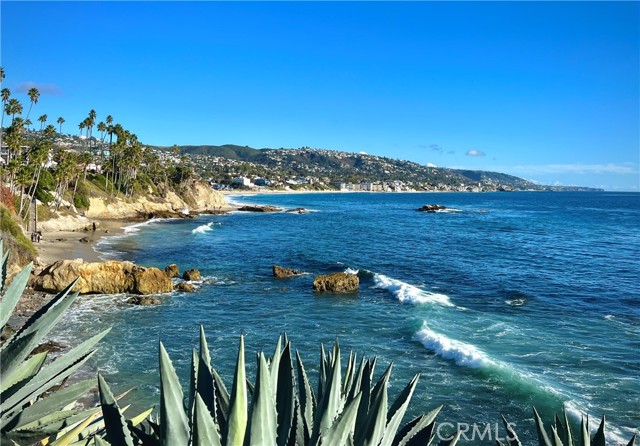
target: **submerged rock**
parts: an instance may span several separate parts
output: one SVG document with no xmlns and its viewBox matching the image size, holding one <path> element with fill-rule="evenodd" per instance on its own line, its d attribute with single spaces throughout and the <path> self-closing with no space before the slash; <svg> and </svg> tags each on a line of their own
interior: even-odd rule
<svg viewBox="0 0 640 446">
<path fill-rule="evenodd" d="M 189 281 L 200 280 L 202 277 L 200 271 L 196 269 L 189 269 L 184 272 L 182 278 L 185 280 Z"/>
<path fill-rule="evenodd" d="M 303 208 L 293 208 L 295 209 L 290 209 L 285 211 L 285 212 L 290 213 L 307 214 L 309 211 L 307 209 Z"/>
<path fill-rule="evenodd" d="M 357 275 L 353 274 L 348 274 L 343 272 L 333 273 L 334 274 L 316 276 L 313 283 L 313 290 L 317 292 L 348 292 L 357 291 L 359 287 L 359 279 Z"/>
<path fill-rule="evenodd" d="M 175 287 L 176 290 L 184 292 L 193 292 L 195 289 L 194 285 L 190 283 L 186 282 L 179 282 Z"/>
<path fill-rule="evenodd" d="M 302 275 L 304 273 L 301 271 L 283 267 L 277 265 L 273 265 L 272 269 L 273 271 L 273 276 L 277 278 L 286 278 L 298 275 Z"/>
<path fill-rule="evenodd" d="M 30 356 L 36 355 L 36 354 L 44 352 L 53 353 L 62 351 L 66 347 L 54 341 L 46 341 L 35 348 L 30 354 Z"/>
<path fill-rule="evenodd" d="M 171 278 L 178 277 L 180 273 L 179 272 L 179 268 L 176 264 L 173 264 L 166 266 L 164 270 L 168 277 Z"/>
<path fill-rule="evenodd" d="M 156 305 L 161 303 L 161 301 L 158 297 L 152 296 L 135 296 L 128 299 L 127 303 L 134 305 L 140 305 L 144 306 L 149 305 Z"/>
<path fill-rule="evenodd" d="M 86 262 L 81 259 L 74 260 L 60 260 L 48 266 L 38 275 L 31 280 L 31 285 L 35 290 L 56 293 L 65 289 L 74 279 L 79 278 L 72 290 L 84 294 L 115 294 L 119 293 L 150 294 L 165 293 L 173 290 L 173 284 L 165 272 L 155 268 L 147 268 L 138 266 L 130 262 L 115 261 L 97 262 Z"/>
<path fill-rule="evenodd" d="M 449 209 L 445 206 L 436 204 L 427 204 L 418 209 L 418 211 L 422 212 L 426 212 L 433 213 L 442 210 L 444 210 Z"/>
<path fill-rule="evenodd" d="M 269 205 L 262 206 L 252 205 L 246 205 L 239 208 L 238 207 L 238 211 L 249 212 L 277 212 L 281 211 L 281 209 L 277 207 Z"/>
</svg>

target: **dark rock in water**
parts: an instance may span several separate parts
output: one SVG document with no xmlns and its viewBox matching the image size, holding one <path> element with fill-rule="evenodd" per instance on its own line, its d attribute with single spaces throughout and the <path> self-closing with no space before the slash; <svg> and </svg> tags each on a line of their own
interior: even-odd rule
<svg viewBox="0 0 640 446">
<path fill-rule="evenodd" d="M 183 279 L 188 281 L 199 280 L 202 278 L 200 271 L 196 269 L 189 269 L 184 272 L 182 277 Z"/>
<path fill-rule="evenodd" d="M 277 278 L 286 278 L 298 275 L 302 275 L 304 273 L 301 271 L 283 267 L 277 265 L 273 265 L 272 270 L 273 268 L 273 276 Z"/>
<path fill-rule="evenodd" d="M 196 288 L 191 284 L 187 282 L 179 282 L 175 287 L 176 290 L 184 292 L 193 292 Z"/>
<path fill-rule="evenodd" d="M 82 237 L 82 238 L 78 240 L 82 243 L 88 243 L 90 242 L 89 238 L 85 237 Z"/>
<path fill-rule="evenodd" d="M 449 209 L 445 206 L 444 206 L 436 204 L 427 204 L 418 209 L 418 211 L 422 212 L 426 212 L 433 213 L 442 210 L 444 210 Z"/>
<path fill-rule="evenodd" d="M 59 352 L 63 350 L 64 346 L 56 342 L 52 341 L 48 341 L 41 344 L 37 347 L 31 352 L 30 356 L 35 355 L 39 353 L 46 352 Z"/>
<path fill-rule="evenodd" d="M 164 270 L 168 277 L 171 278 L 178 277 L 180 273 L 179 272 L 179 268 L 176 264 L 172 264 L 167 266 Z"/>
<path fill-rule="evenodd" d="M 285 211 L 285 212 L 290 213 L 307 214 L 309 211 L 307 209 L 303 208 L 293 208 L 295 209 L 290 209 Z"/>
<path fill-rule="evenodd" d="M 327 275 L 320 275 L 315 277 L 313 284 L 314 291 L 319 292 L 348 292 L 357 291 L 359 287 L 359 279 L 357 275 L 340 272 Z"/>
<path fill-rule="evenodd" d="M 128 299 L 127 303 L 134 305 L 156 305 L 161 303 L 160 299 L 154 296 L 135 296 Z"/>
<path fill-rule="evenodd" d="M 238 207 L 238 211 L 251 212 L 277 212 L 281 211 L 281 209 L 277 207 L 268 205 L 265 206 L 247 205 L 239 208 Z"/>
</svg>

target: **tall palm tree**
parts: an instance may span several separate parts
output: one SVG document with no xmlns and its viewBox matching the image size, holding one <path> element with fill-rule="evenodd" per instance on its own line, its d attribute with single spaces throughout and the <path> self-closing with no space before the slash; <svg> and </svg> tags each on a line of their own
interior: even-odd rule
<svg viewBox="0 0 640 446">
<path fill-rule="evenodd" d="M 6 104 L 10 97 L 11 93 L 9 89 L 4 87 L 1 91 L 0 95 L 2 100 L 2 116 L 0 122 L 0 128 L 3 128 L 3 123 L 5 112 L 5 108 Z"/>
<path fill-rule="evenodd" d="M 32 122 L 30 119 L 26 119 L 24 122 L 24 126 L 28 129 L 30 128 L 33 123 Z"/>
<path fill-rule="evenodd" d="M 95 120 L 97 115 L 94 109 L 90 110 L 90 111 L 86 120 L 87 122 L 87 136 L 89 140 L 89 145 L 90 149 L 92 147 L 92 143 L 91 139 L 92 135 L 92 129 L 95 124 Z"/>
<path fill-rule="evenodd" d="M 41 124 L 40 129 L 40 131 L 42 131 L 47 120 L 48 116 L 47 114 L 42 114 L 38 119 L 38 120 Z"/>
<path fill-rule="evenodd" d="M 32 108 L 34 104 L 37 104 L 40 96 L 39 90 L 37 88 L 33 87 L 28 91 L 28 95 L 30 99 L 30 105 L 26 118 L 28 118 Z"/>
<path fill-rule="evenodd" d="M 59 117 L 56 122 L 59 124 L 59 134 L 62 135 L 62 125 L 65 121 L 65 119 L 63 117 Z"/>
<path fill-rule="evenodd" d="M 5 111 L 7 114 L 12 116 L 12 125 L 15 118 L 16 113 L 18 115 L 22 114 L 23 108 L 22 104 L 16 99 L 15 98 L 11 98 L 5 105 Z"/>
</svg>

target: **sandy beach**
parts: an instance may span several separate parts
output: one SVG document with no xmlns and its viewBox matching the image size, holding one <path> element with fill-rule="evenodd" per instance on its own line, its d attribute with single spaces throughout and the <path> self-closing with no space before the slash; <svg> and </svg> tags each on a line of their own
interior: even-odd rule
<svg viewBox="0 0 640 446">
<path fill-rule="evenodd" d="M 96 230 L 56 231 L 51 231 L 43 232 L 41 241 L 34 244 L 38 252 L 39 264 L 44 267 L 58 260 L 69 260 L 81 258 L 88 262 L 97 262 L 103 260 L 99 257 L 99 253 L 95 251 L 96 242 L 103 237 L 108 237 L 124 233 L 124 228 L 132 223 L 127 221 L 107 220 L 96 221 Z"/>
</svg>

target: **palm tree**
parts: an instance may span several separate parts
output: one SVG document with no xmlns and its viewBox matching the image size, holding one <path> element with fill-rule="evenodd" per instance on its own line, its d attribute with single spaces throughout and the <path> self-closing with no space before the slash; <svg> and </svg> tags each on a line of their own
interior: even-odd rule
<svg viewBox="0 0 640 446">
<path fill-rule="evenodd" d="M 33 124 L 31 120 L 30 119 L 26 119 L 24 122 L 24 125 L 28 130 L 32 124 Z"/>
<path fill-rule="evenodd" d="M 7 88 L 3 88 L 0 93 L 2 101 L 2 116 L 0 122 L 0 128 L 3 128 L 3 123 L 5 112 L 5 110 L 6 104 L 10 97 L 11 93 L 9 89 Z"/>
<path fill-rule="evenodd" d="M 18 114 L 18 115 L 22 114 L 23 108 L 22 104 L 16 99 L 15 98 L 11 98 L 5 105 L 5 113 L 12 116 L 12 124 L 15 119 L 15 115 Z"/>
<path fill-rule="evenodd" d="M 40 94 L 37 88 L 33 87 L 28 91 L 28 95 L 30 99 L 30 105 L 26 118 L 28 118 L 33 105 L 38 103 L 38 100 L 40 96 Z"/>
<path fill-rule="evenodd" d="M 92 147 L 91 140 L 92 133 L 92 129 L 95 124 L 95 120 L 97 115 L 94 109 L 90 110 L 90 111 L 86 120 L 87 124 L 87 134 L 89 141 L 89 145 L 90 149 Z"/>
<path fill-rule="evenodd" d="M 38 120 L 41 124 L 40 129 L 40 131 L 42 131 L 47 120 L 48 116 L 47 114 L 46 114 L 39 116 Z"/>
<path fill-rule="evenodd" d="M 59 134 L 62 135 L 62 125 L 65 121 L 65 119 L 63 117 L 59 117 L 56 122 L 59 124 Z"/>
</svg>

